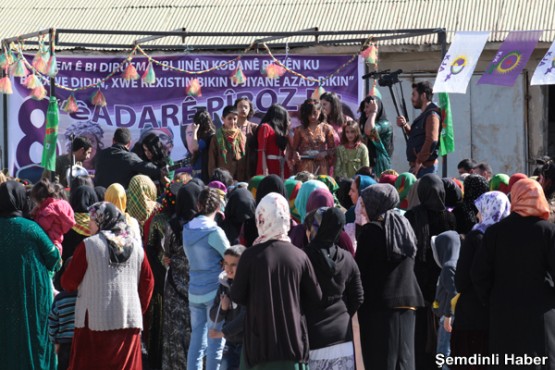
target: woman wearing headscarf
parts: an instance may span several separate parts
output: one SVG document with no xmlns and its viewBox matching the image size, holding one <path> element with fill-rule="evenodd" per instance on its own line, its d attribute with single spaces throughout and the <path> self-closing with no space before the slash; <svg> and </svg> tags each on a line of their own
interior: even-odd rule
<svg viewBox="0 0 555 370">
<path fill-rule="evenodd" d="M 395 187 L 399 194 L 400 199 L 400 203 L 398 208 L 402 210 L 408 210 L 408 196 L 409 192 L 417 180 L 413 173 L 406 172 L 399 175 L 399 176 L 395 181 Z"/>
<path fill-rule="evenodd" d="M 510 202 L 506 195 L 497 191 L 493 191 L 482 194 L 475 202 L 475 206 L 478 210 L 480 220 L 466 236 L 462 244 L 456 268 L 455 281 L 456 290 L 460 294 L 456 306 L 456 320 L 454 320 L 451 338 L 451 356 L 470 356 L 474 354 L 487 355 L 488 349 L 487 343 L 488 325 L 488 310 L 480 301 L 471 278 L 471 269 L 476 259 L 477 251 L 483 248 L 483 238 L 486 231 L 489 227 L 497 223 L 509 215 L 510 211 Z M 472 369 L 471 365 L 452 368 L 463 369 Z"/>
<path fill-rule="evenodd" d="M 489 191 L 489 185 L 486 179 L 479 175 L 472 174 L 466 177 L 464 181 L 464 188 L 465 190 L 463 200 L 458 206 L 453 209 L 453 213 L 456 219 L 457 232 L 464 235 L 470 231 L 474 225 L 478 223 L 477 214 L 477 210 L 473 202 L 481 195 Z"/>
<path fill-rule="evenodd" d="M 184 184 L 179 180 L 174 180 L 165 186 L 164 192 L 162 196 L 162 205 L 159 212 L 157 212 L 151 216 L 152 221 L 150 222 L 147 242 L 144 246 L 146 255 L 152 270 L 155 282 L 152 298 L 145 319 L 145 330 L 143 334 L 143 340 L 145 343 L 148 354 L 149 367 L 160 370 L 162 363 L 163 327 L 163 315 L 164 305 L 163 301 L 165 280 L 167 271 L 164 261 L 166 231 L 169 225 L 169 221 L 175 212 L 176 197 L 180 189 Z"/>
<path fill-rule="evenodd" d="M 397 190 L 389 184 L 376 184 L 361 192 L 363 211 L 370 222 L 364 226 L 358 240 L 356 259 L 361 275 L 365 300 L 358 311 L 362 351 L 365 368 L 390 370 L 405 369 L 415 369 L 414 341 L 416 308 L 425 305 L 414 271 L 415 257 L 417 253 L 417 238 L 407 219 L 397 213 L 394 209 L 399 204 L 399 196 Z"/>
<path fill-rule="evenodd" d="M 258 187 L 260 183 L 266 176 L 262 175 L 258 175 L 251 178 L 248 183 L 248 190 L 250 191 L 253 196 L 253 198 L 256 198 L 256 194 Z"/>
<path fill-rule="evenodd" d="M 440 270 L 434 260 L 431 245 L 431 237 L 456 228 L 455 216 L 447 210 L 445 204 L 445 189 L 441 178 L 434 174 L 426 174 L 417 181 L 417 194 L 420 204 L 406 212 L 405 216 L 412 226 L 416 236 L 418 248 L 415 263 L 415 274 L 425 301 L 425 307 L 417 311 L 416 324 L 416 339 L 415 343 L 416 369 L 427 369 L 435 366 L 435 335 L 434 319 L 431 306 L 435 296 L 436 285 Z"/>
<path fill-rule="evenodd" d="M 256 205 L 251 193 L 245 188 L 238 188 L 233 190 L 229 196 L 225 210 L 225 219 L 221 222 L 220 226 L 224 231 L 231 245 L 240 244 L 240 233 L 244 223 L 246 221 L 254 218 L 254 216 Z"/>
<path fill-rule="evenodd" d="M 495 174 L 491 179 L 489 183 L 489 190 L 492 191 L 500 191 L 504 193 L 504 194 L 508 194 L 510 190 L 509 189 L 509 184 L 510 178 L 508 175 L 504 174 Z"/>
<path fill-rule="evenodd" d="M 284 184 L 280 177 L 272 174 L 264 177 L 260 182 L 256 191 L 255 201 L 257 206 L 260 203 L 261 199 L 265 197 L 268 194 L 274 192 L 286 197 L 286 192 Z M 254 218 L 250 218 L 244 222 L 243 231 L 243 236 L 244 242 L 246 247 L 250 247 L 254 241 L 258 236 L 258 230 Z"/>
<path fill-rule="evenodd" d="M 152 180 L 148 176 L 142 175 L 135 175 L 130 181 L 127 191 L 127 212 L 138 221 L 140 226 L 142 227 L 143 235 L 148 232 L 148 228 L 145 228 L 145 224 L 152 214 L 159 209 L 160 205 L 156 202 L 157 194 L 156 186 Z"/>
<path fill-rule="evenodd" d="M 517 182 L 511 190 L 511 212 L 509 216 L 488 228 L 483 238 L 483 247 L 479 249 L 471 273 L 471 277 L 479 297 L 489 308 L 489 352 L 496 354 L 503 360 L 507 356 L 545 356 L 548 360 L 541 366 L 522 366 L 518 368 L 555 369 L 555 297 L 553 290 L 552 278 L 555 274 L 555 225 L 547 221 L 550 213 L 550 209 L 540 184 L 531 179 L 524 179 Z M 509 364 L 501 360 L 498 366 L 488 367 L 492 369 L 506 369 Z"/>
<path fill-rule="evenodd" d="M 310 193 L 310 195 L 306 204 L 305 210 L 307 214 L 322 207 L 334 207 L 334 198 L 328 189 L 324 188 L 318 188 Z M 307 236 L 307 229 L 304 223 L 292 227 L 290 234 L 292 244 L 302 249 L 309 243 Z M 355 252 L 353 245 L 349 237 L 342 228 L 338 236 L 337 245 L 342 249 L 347 251 L 354 256 Z"/>
<path fill-rule="evenodd" d="M 360 194 L 366 188 L 371 185 L 376 184 L 376 181 L 372 177 L 364 175 L 357 175 L 352 183 L 350 188 L 349 195 L 353 204 L 353 205 L 346 213 L 346 222 L 349 223 L 355 222 L 355 207 Z"/>
<path fill-rule="evenodd" d="M 463 199 L 463 195 L 461 190 L 457 184 L 455 183 L 453 179 L 449 178 L 441 178 L 444 185 L 445 191 L 445 206 L 449 209 L 454 209 Z"/>
<path fill-rule="evenodd" d="M 83 240 L 91 235 L 89 226 L 90 220 L 88 209 L 91 205 L 99 201 L 93 187 L 87 186 L 80 186 L 72 191 L 69 202 L 74 212 L 75 224 L 69 232 L 64 235 L 64 239 L 62 243 L 62 260 L 65 261 L 72 256 L 76 248 Z"/>
<path fill-rule="evenodd" d="M 231 290 L 231 300 L 245 306 L 247 310 L 244 334 L 244 355 L 242 361 L 242 368 L 271 370 L 308 369 L 309 349 L 306 324 L 303 314 L 310 315 L 320 303 L 322 296 L 312 265 L 306 254 L 291 243 L 287 235 L 290 227 L 290 216 L 288 203 L 281 194 L 271 193 L 263 198 L 257 207 L 255 217 L 259 235 L 252 246 L 242 254 Z"/>
<path fill-rule="evenodd" d="M 310 196 L 315 190 L 319 189 L 323 189 L 328 190 L 327 185 L 318 180 L 310 180 L 303 183 L 295 200 L 295 206 L 300 216 L 301 222 L 303 222 L 307 214 L 307 206 L 308 200 Z M 328 191 L 327 193 L 332 194 Z"/>
<path fill-rule="evenodd" d="M 114 183 L 109 186 L 106 190 L 105 197 L 105 201 L 109 202 L 115 205 L 117 209 L 121 211 L 124 215 L 126 219 L 126 222 L 137 239 L 141 240 L 141 230 L 138 221 L 133 217 L 126 212 L 127 208 L 127 197 L 126 192 L 123 186 L 118 183 Z"/>
<path fill-rule="evenodd" d="M 516 173 L 512 175 L 509 180 L 509 184 L 508 188 L 509 192 L 511 191 L 514 184 L 519 181 L 523 179 L 527 179 L 529 177 L 524 174 L 520 173 Z"/>
<path fill-rule="evenodd" d="M 286 190 L 286 198 L 289 202 L 292 219 L 297 223 L 300 223 L 300 216 L 295 206 L 295 200 L 301 187 L 303 183 L 295 178 L 290 178 L 284 181 L 284 185 Z"/>
<path fill-rule="evenodd" d="M 4 369 L 37 369 L 56 370 L 56 357 L 53 344 L 48 339 L 48 316 L 53 300 L 53 293 L 50 274 L 60 268 L 60 253 L 46 234 L 38 224 L 23 217 L 28 202 L 24 186 L 15 181 L 8 181 L 0 184 L 0 252 L 2 256 L 0 260 L 0 289 L 3 293 L 0 308 L 1 323 L 0 328 L 0 361 Z"/>
<path fill-rule="evenodd" d="M 134 237 L 125 221 L 125 217 L 112 203 L 100 202 L 90 206 L 91 231 L 93 235 L 82 242 L 75 251 L 73 258 L 62 277 L 62 285 L 65 291 L 79 291 L 75 308 L 75 328 L 70 361 L 70 369 L 96 369 L 105 368 L 137 370 L 142 368 L 141 347 L 141 335 L 143 316 L 148 306 L 153 290 L 154 282 L 151 270 L 139 240 Z"/>
<path fill-rule="evenodd" d="M 193 180 L 179 189 L 175 205 L 175 213 L 166 226 L 164 245 L 164 263 L 168 266 L 167 277 L 164 287 L 164 300 L 162 349 L 162 370 L 178 370 L 185 369 L 187 365 L 187 353 L 190 342 L 191 330 L 191 320 L 189 306 L 189 263 L 184 251 L 182 237 L 183 226 L 197 215 L 198 198 L 203 188 L 200 184 Z"/>
<path fill-rule="evenodd" d="M 337 246 L 337 241 L 345 223 L 344 213 L 335 208 L 323 207 L 310 212 L 305 221 L 305 225 L 310 234 L 310 241 L 304 249 L 312 264 L 322 291 L 323 300 L 318 309 L 307 315 L 307 320 L 310 349 L 310 369 L 314 370 L 335 368 L 348 369 L 355 369 L 355 361 L 351 318 L 364 300 L 359 270 L 351 254 Z"/>
</svg>

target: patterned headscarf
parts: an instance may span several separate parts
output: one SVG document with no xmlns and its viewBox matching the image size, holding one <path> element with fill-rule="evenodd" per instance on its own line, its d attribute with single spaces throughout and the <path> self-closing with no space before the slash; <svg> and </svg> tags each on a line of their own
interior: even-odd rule
<svg viewBox="0 0 555 370">
<path fill-rule="evenodd" d="M 481 195 L 474 203 L 481 215 L 481 222 L 473 226 L 472 230 L 478 230 L 483 233 L 492 225 L 498 222 L 509 215 L 511 205 L 507 196 L 503 193 L 499 191 L 491 191 Z"/>
<path fill-rule="evenodd" d="M 496 174 L 496 175 L 492 177 L 489 184 L 490 184 L 490 191 L 495 191 L 495 190 L 503 192 L 504 194 L 508 194 L 510 190 L 509 189 L 509 183 L 510 179 L 508 175 L 504 174 Z"/>
<path fill-rule="evenodd" d="M 408 207 L 408 202 L 407 197 L 411 188 L 417 180 L 414 174 L 408 172 L 400 174 L 397 178 L 395 182 L 395 187 L 399 194 L 400 200 L 400 204 L 398 208 L 406 210 Z"/>
<path fill-rule="evenodd" d="M 516 213 L 524 217 L 538 217 L 547 221 L 550 215 L 550 208 L 545 196 L 544 192 L 541 186 L 538 182 L 531 179 L 522 179 L 515 183 L 511 191 L 511 211 Z"/>
<path fill-rule="evenodd" d="M 92 205 L 89 209 L 90 218 L 98 225 L 100 234 L 107 242 L 109 249 L 110 264 L 118 264 L 126 262 L 128 260 L 135 245 L 138 241 L 134 238 L 129 226 L 126 224 L 124 215 L 112 204 L 108 202 L 99 202 Z"/>
<path fill-rule="evenodd" d="M 156 201 L 157 192 L 156 187 L 152 180 L 148 177 L 144 175 L 136 175 L 131 180 L 127 192 L 127 212 L 133 217 L 142 225 L 151 215 L 158 205 Z"/>
<path fill-rule="evenodd" d="M 76 222 L 72 229 L 80 235 L 89 236 L 91 235 L 89 225 L 90 218 L 88 208 L 99 201 L 93 187 L 87 186 L 79 186 L 73 190 L 70 196 L 70 204 L 74 212 L 74 217 Z"/>
<path fill-rule="evenodd" d="M 292 218 L 298 222 L 300 222 L 300 216 L 295 206 L 295 200 L 302 185 L 302 182 L 293 178 L 288 178 L 290 179 L 285 180 L 284 184 L 286 191 L 287 198 L 289 203 Z"/>
<path fill-rule="evenodd" d="M 227 129 L 222 127 L 217 131 L 216 135 L 216 139 L 221 152 L 224 163 L 227 163 L 227 155 L 228 149 L 232 154 L 232 158 L 236 160 L 240 160 L 245 154 L 245 147 L 246 139 L 245 137 L 239 128 Z"/>
<path fill-rule="evenodd" d="M 290 227 L 290 216 L 288 202 L 282 195 L 275 193 L 270 193 L 261 200 L 256 209 L 255 216 L 259 237 L 253 242 L 253 246 L 259 244 L 272 240 L 277 240 L 290 242 L 288 235 Z"/>
</svg>

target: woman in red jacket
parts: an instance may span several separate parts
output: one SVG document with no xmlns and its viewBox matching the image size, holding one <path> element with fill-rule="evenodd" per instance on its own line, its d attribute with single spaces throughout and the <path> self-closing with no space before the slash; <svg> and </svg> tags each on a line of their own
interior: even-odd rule
<svg viewBox="0 0 555 370">
<path fill-rule="evenodd" d="M 288 113 L 286 109 L 280 105 L 274 104 L 269 109 L 264 117 L 261 121 L 262 123 L 257 130 L 258 150 L 257 175 L 264 175 L 275 174 L 279 176 L 283 179 L 290 177 L 290 167 L 292 164 L 286 150 L 288 146 L 288 133 L 290 122 Z"/>
</svg>

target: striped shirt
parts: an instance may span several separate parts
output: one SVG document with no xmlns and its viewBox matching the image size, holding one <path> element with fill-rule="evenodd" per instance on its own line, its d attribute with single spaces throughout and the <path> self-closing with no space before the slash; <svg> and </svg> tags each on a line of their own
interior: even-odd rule
<svg viewBox="0 0 555 370">
<path fill-rule="evenodd" d="M 48 332 L 50 340 L 54 343 L 71 343 L 73 338 L 75 315 L 75 307 L 77 295 L 77 292 L 70 292 L 62 291 L 55 297 L 51 311 L 49 315 L 49 325 Z"/>
</svg>

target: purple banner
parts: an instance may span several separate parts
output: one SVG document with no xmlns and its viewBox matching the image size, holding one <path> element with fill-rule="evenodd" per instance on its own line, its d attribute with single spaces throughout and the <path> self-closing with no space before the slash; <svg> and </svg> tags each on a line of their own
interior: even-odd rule
<svg viewBox="0 0 555 370">
<path fill-rule="evenodd" d="M 486 70 L 478 82 L 478 84 L 486 84 L 506 86 L 513 86 L 518 76 L 524 68 L 536 46 L 543 31 L 511 31 L 500 47 L 495 57 Z"/>
<path fill-rule="evenodd" d="M 100 107 L 91 105 L 91 97 L 99 90 L 95 88 L 74 92 L 80 110 L 71 114 L 60 111 L 58 153 L 68 153 L 71 134 L 88 136 L 95 144 L 94 152 L 112 144 L 113 133 L 117 127 L 126 127 L 131 130 L 134 143 L 147 133 L 152 132 L 158 133 L 171 151 L 171 157 L 175 160 L 183 158 L 187 153 L 185 146 L 185 125 L 190 124 L 197 109 L 205 107 L 212 116 L 217 127 L 221 124 L 221 112 L 224 106 L 233 104 L 237 97 L 248 97 L 253 103 L 256 113 L 252 120 L 258 123 L 271 104 L 280 103 L 291 113 L 293 125 L 297 125 L 298 108 L 303 101 L 311 96 L 318 84 L 287 72 L 278 79 L 267 78 L 262 72 L 267 64 L 272 62 L 268 56 L 248 55 L 219 69 L 198 75 L 194 75 L 171 70 L 166 67 L 155 65 L 156 82 L 148 86 L 143 80 L 124 80 L 119 72 L 111 79 L 101 84 L 100 89 L 106 98 L 107 107 Z M 9 168 L 12 173 L 28 166 L 31 172 L 41 170 L 35 168 L 40 161 L 48 100 L 35 101 L 28 96 L 30 91 L 22 83 L 24 78 L 14 78 L 14 95 L 8 97 L 9 113 L 9 141 L 8 156 Z M 59 72 L 56 78 L 56 83 L 69 88 L 78 88 L 99 82 L 118 67 L 125 57 L 71 57 L 57 55 Z M 346 114 L 356 118 L 358 104 L 361 99 L 363 85 L 360 78 L 364 67 L 360 58 L 356 58 L 337 74 L 322 84 L 325 90 L 335 92 L 341 96 Z M 351 55 L 289 55 L 276 57 L 291 70 L 316 79 L 322 79 L 333 73 L 350 59 Z M 152 56 L 167 65 L 191 71 L 205 70 L 235 58 L 233 55 L 190 55 Z M 199 97 L 186 96 L 186 88 L 189 81 L 197 77 L 202 89 Z M 149 65 L 146 57 L 135 57 L 132 62 L 141 76 Z M 244 84 L 238 85 L 230 79 L 239 64 L 246 76 Z M 57 87 L 55 93 L 61 105 L 70 96 L 70 92 Z M 90 171 L 94 168 L 91 160 L 84 164 Z M 27 55 L 30 62 L 32 56 Z"/>
</svg>

